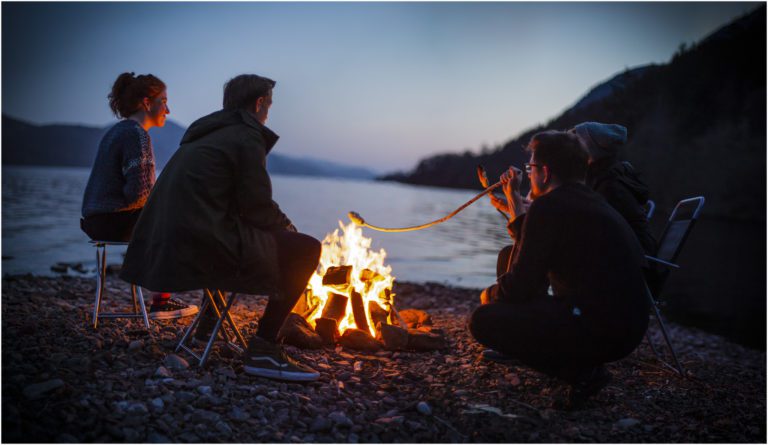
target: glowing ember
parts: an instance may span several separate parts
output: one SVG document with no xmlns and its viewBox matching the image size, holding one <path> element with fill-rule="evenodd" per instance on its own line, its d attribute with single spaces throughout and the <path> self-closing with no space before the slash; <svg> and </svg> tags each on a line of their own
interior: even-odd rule
<svg viewBox="0 0 768 445">
<path fill-rule="evenodd" d="M 326 236 L 322 243 L 322 252 L 318 269 L 310 279 L 305 303 L 309 310 L 303 313 L 294 308 L 295 311 L 306 317 L 312 326 L 316 328 L 316 320 L 330 312 L 343 314 L 338 321 L 338 330 L 340 334 L 350 328 L 366 328 L 355 323 L 355 315 L 366 318 L 367 330 L 375 337 L 375 323 L 371 316 L 370 305 L 377 305 L 381 312 L 388 314 L 394 294 L 390 294 L 395 277 L 391 275 L 391 267 L 383 265 L 387 254 L 383 248 L 377 252 L 369 250 L 372 240 L 363 236 L 361 228 L 352 223 L 346 226 L 339 220 L 339 225 L 343 233 L 339 235 L 338 229 Z M 338 308 L 326 308 L 326 304 L 333 298 Z"/>
</svg>

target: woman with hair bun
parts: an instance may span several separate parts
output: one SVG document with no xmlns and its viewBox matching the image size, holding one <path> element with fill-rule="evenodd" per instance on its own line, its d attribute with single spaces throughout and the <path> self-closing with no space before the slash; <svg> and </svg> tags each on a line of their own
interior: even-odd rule
<svg viewBox="0 0 768 445">
<path fill-rule="evenodd" d="M 83 198 L 81 228 L 93 240 L 126 242 L 130 240 L 133 229 L 155 182 L 155 160 L 150 137 L 148 132 L 151 127 L 164 127 L 166 116 L 170 111 L 167 104 L 166 84 L 152 74 L 138 75 L 126 72 L 118 75 L 108 96 L 110 108 L 120 121 L 107 131 L 101 140 Z M 179 318 L 197 313 L 197 306 L 184 304 L 170 297 L 170 293 L 155 293 L 149 314 L 150 318 L 159 319 Z"/>
</svg>

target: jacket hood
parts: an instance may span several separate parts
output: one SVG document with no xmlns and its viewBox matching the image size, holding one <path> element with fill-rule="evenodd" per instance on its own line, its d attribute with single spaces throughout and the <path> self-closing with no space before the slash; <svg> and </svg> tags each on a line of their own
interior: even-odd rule
<svg viewBox="0 0 768 445">
<path fill-rule="evenodd" d="M 207 135 L 223 128 L 231 126 L 246 125 L 255 129 L 260 132 L 266 144 L 266 151 L 268 154 L 280 137 L 271 130 L 257 121 L 255 117 L 249 112 L 240 110 L 220 110 L 201 118 L 192 123 L 185 133 L 180 143 L 182 144 L 193 142 L 202 138 Z"/>
<path fill-rule="evenodd" d="M 649 190 L 647 185 L 640 179 L 638 174 L 630 162 L 626 161 L 621 162 L 611 159 L 604 159 L 594 162 L 589 166 L 587 174 L 587 184 L 594 189 L 598 189 L 604 181 L 615 181 L 620 183 L 629 190 L 638 203 L 643 204 L 647 202 L 649 195 Z"/>
</svg>

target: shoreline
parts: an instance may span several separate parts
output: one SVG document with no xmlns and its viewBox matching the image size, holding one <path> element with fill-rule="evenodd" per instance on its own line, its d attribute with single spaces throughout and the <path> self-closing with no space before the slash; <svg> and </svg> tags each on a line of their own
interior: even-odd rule
<svg viewBox="0 0 768 445">
<path fill-rule="evenodd" d="M 766 391 L 765 352 L 750 350 L 719 337 L 671 323 L 669 329 L 690 379 L 681 379 L 661 366 L 644 342 L 627 358 L 607 365 L 615 380 L 581 411 L 568 412 L 551 408 L 566 388 L 562 383 L 524 367 L 480 360 L 481 347 L 466 333 L 466 317 L 476 305 L 477 291 L 434 284 L 396 283 L 398 309 L 415 308 L 427 311 L 448 339 L 448 348 L 427 353 L 381 351 L 375 354 L 339 347 L 308 351 L 287 346 L 290 354 L 321 371 L 321 380 L 304 386 L 251 377 L 242 372 L 242 360 L 225 347 L 216 346 L 206 369 L 183 365 L 190 357 L 172 351 L 191 318 L 151 323 L 151 335 L 146 335 L 137 321 L 105 320 L 95 332 L 88 324 L 93 302 L 93 279 L 18 276 L 4 277 L 2 297 L 3 441 L 154 442 L 565 442 L 764 442 Z M 255 296 L 241 298 L 232 313 L 246 336 L 254 332 L 267 299 Z M 127 285 L 109 276 L 107 301 L 129 301 Z M 197 305 L 200 292 L 184 292 L 176 297 Z M 651 334 L 659 345 L 660 333 L 652 323 Z"/>
</svg>

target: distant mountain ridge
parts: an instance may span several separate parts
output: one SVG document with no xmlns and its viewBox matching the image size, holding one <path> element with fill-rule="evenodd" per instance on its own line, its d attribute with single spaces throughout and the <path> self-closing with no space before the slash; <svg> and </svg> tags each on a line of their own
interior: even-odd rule
<svg viewBox="0 0 768 445">
<path fill-rule="evenodd" d="M 544 125 L 529 129 L 490 152 L 476 154 L 469 152 L 440 154 L 423 159 L 411 171 L 389 174 L 379 178 L 412 184 L 475 189 L 480 188 L 474 171 L 477 164 L 484 164 L 491 179 L 496 178 L 511 164 L 521 166 L 530 156 L 521 149 L 534 133 L 550 129 L 566 130 L 581 122 L 592 121 L 622 124 L 628 128 L 629 138 L 622 155 L 642 171 L 660 208 L 670 208 L 681 195 L 706 194 L 708 201 L 705 213 L 722 218 L 765 221 L 766 60 L 765 5 L 717 30 L 697 44 L 680 49 L 667 64 L 649 65 L 627 70 L 596 86 L 567 110 Z M 728 171 L 741 171 L 739 178 L 723 176 Z"/>
<path fill-rule="evenodd" d="M 38 165 L 91 167 L 94 161 L 99 142 L 111 125 L 103 128 L 78 125 L 55 124 L 51 125 L 36 125 L 2 114 L 2 161 L 4 165 Z M 274 153 L 268 156 L 267 169 L 272 173 L 293 175 L 372 179 L 377 174 L 364 168 L 309 158 L 300 158 Z M 163 128 L 152 128 L 149 132 L 151 137 L 158 170 L 165 165 L 178 147 L 186 129 L 169 119 Z"/>
</svg>

